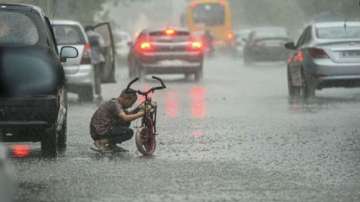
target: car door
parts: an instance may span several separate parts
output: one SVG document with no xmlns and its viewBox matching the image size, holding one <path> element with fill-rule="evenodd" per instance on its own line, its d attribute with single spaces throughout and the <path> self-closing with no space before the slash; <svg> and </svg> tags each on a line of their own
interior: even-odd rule
<svg viewBox="0 0 360 202">
<path fill-rule="evenodd" d="M 296 45 L 297 49 L 291 58 L 288 64 L 288 72 L 290 76 L 291 74 L 291 81 L 293 86 L 302 86 L 303 82 L 302 68 L 304 57 L 303 46 L 310 41 L 311 37 L 311 25 L 304 30 L 304 31 L 300 37 Z"/>
<path fill-rule="evenodd" d="M 115 69 L 116 71 L 115 64 L 115 56 L 116 56 L 114 39 L 111 26 L 109 22 L 103 22 L 105 23 L 101 23 L 94 26 L 95 31 L 101 35 L 102 35 L 104 41 L 104 45 L 103 52 L 105 59 L 105 64 L 104 64 L 101 78 L 103 83 L 114 83 L 116 82 L 115 75 L 116 74 Z"/>
</svg>

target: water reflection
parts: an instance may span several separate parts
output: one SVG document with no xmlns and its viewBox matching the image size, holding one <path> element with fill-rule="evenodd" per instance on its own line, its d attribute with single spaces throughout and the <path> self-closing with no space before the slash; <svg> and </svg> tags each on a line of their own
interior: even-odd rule
<svg viewBox="0 0 360 202">
<path fill-rule="evenodd" d="M 194 130 L 192 133 L 192 137 L 196 138 L 200 138 L 204 136 L 204 132 L 201 130 Z"/>
<path fill-rule="evenodd" d="M 172 91 L 168 91 L 166 94 L 165 103 L 166 115 L 171 118 L 176 118 L 178 114 L 178 94 L 176 92 Z"/>
<path fill-rule="evenodd" d="M 204 119 L 206 115 L 206 106 L 205 102 L 206 96 L 206 91 L 204 87 L 199 87 L 193 87 L 191 90 L 190 97 L 191 95 L 191 107 L 192 117 L 198 119 Z"/>
</svg>

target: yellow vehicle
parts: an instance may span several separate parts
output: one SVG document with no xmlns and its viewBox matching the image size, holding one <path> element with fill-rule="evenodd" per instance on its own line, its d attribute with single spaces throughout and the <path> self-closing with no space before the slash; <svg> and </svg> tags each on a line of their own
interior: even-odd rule
<svg viewBox="0 0 360 202">
<path fill-rule="evenodd" d="M 232 15 L 230 7 L 230 4 L 228 0 L 193 0 L 189 1 L 184 18 L 184 22 L 191 32 L 202 32 L 209 31 L 212 35 L 214 39 L 214 43 L 215 47 L 228 47 L 234 45 L 234 36 L 232 24 Z"/>
</svg>

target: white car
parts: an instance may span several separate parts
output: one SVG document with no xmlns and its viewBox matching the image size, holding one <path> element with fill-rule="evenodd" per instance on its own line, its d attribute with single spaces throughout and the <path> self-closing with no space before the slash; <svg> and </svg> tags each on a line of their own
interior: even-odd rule
<svg viewBox="0 0 360 202">
<path fill-rule="evenodd" d="M 75 93 L 79 95 L 79 99 L 83 101 L 92 101 L 94 97 L 94 87 L 95 83 L 94 78 L 94 68 L 91 62 L 91 47 L 87 36 L 83 27 L 80 23 L 75 21 L 61 20 L 55 20 L 51 22 L 58 45 L 59 50 L 65 46 L 71 46 L 76 47 L 79 53 L 78 57 L 73 59 L 69 59 L 63 64 L 66 76 L 67 81 L 68 91 Z"/>
</svg>

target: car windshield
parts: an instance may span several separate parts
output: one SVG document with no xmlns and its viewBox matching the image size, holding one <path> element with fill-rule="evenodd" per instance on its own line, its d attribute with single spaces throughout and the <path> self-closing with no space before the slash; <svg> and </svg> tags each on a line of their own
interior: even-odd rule
<svg viewBox="0 0 360 202">
<path fill-rule="evenodd" d="M 225 21 L 225 9 L 223 5 L 216 3 L 203 3 L 205 4 L 200 4 L 195 7 L 193 11 L 193 18 L 195 23 L 199 24 L 203 24 L 208 26 L 212 26 L 223 25 Z"/>
<path fill-rule="evenodd" d="M 316 30 L 316 32 L 317 38 L 322 39 L 360 39 L 360 26 L 349 26 L 341 25 L 343 26 L 324 27 L 318 27 Z"/>
<path fill-rule="evenodd" d="M 0 10 L 0 45 L 11 46 L 28 46 L 35 45 L 39 40 L 39 33 L 35 23 L 32 19 L 23 13 L 4 10 Z"/>
<path fill-rule="evenodd" d="M 78 26 L 72 25 L 55 25 L 53 26 L 56 40 L 59 45 L 70 45 L 85 44 L 85 40 L 81 30 Z"/>
</svg>

